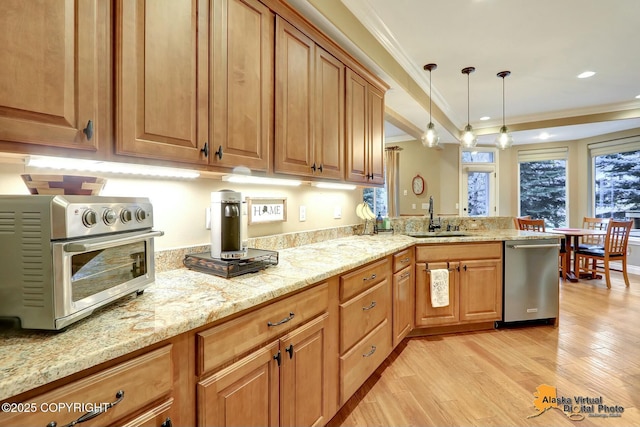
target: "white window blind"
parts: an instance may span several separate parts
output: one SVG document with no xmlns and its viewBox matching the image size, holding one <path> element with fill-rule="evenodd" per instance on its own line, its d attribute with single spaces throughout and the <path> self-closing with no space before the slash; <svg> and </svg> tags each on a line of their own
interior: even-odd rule
<svg viewBox="0 0 640 427">
<path fill-rule="evenodd" d="M 640 150 L 640 136 L 635 136 L 633 137 L 620 139 L 589 144 L 588 147 L 591 157 L 593 157 L 617 153 L 627 152 Z"/>
<path fill-rule="evenodd" d="M 559 147 L 555 148 L 541 149 L 519 150 L 518 153 L 518 163 L 527 162 L 541 161 L 552 160 L 566 160 L 568 156 L 568 147 Z"/>
</svg>

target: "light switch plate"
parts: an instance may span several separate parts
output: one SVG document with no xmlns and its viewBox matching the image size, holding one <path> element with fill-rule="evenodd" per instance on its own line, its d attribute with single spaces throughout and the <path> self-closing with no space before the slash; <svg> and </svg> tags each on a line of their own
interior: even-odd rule
<svg viewBox="0 0 640 427">
<path fill-rule="evenodd" d="M 306 206 L 300 206 L 299 209 L 299 221 L 302 222 L 306 221 Z"/>
<path fill-rule="evenodd" d="M 341 217 L 341 206 L 335 206 L 334 209 L 334 219 L 340 219 Z"/>
</svg>

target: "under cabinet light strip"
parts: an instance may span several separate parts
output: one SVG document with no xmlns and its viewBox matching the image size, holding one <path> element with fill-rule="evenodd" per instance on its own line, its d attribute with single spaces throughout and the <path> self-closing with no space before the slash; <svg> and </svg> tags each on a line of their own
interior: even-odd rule
<svg viewBox="0 0 640 427">
<path fill-rule="evenodd" d="M 234 183 L 249 184 L 271 185 L 292 186 L 300 186 L 302 181 L 295 180 L 272 178 L 248 175 L 234 174 L 230 175 L 224 175 L 221 180 Z"/>
<path fill-rule="evenodd" d="M 193 179 L 201 176 L 198 172 L 190 170 L 184 169 L 145 165 L 87 160 L 81 159 L 61 158 L 42 156 L 30 156 L 24 161 L 27 167 L 44 168 L 60 170 L 69 170 L 136 175 L 158 177 L 183 178 Z"/>
<path fill-rule="evenodd" d="M 325 182 L 312 182 L 312 186 L 319 188 L 327 189 L 346 190 L 352 190 L 356 189 L 356 185 L 350 184 L 335 183 Z"/>
</svg>

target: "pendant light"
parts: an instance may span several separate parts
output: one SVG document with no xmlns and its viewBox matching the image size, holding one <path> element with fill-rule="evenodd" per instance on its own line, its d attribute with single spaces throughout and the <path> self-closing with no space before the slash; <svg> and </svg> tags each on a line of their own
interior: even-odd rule
<svg viewBox="0 0 640 427">
<path fill-rule="evenodd" d="M 497 73 L 497 77 L 502 78 L 502 87 L 503 85 L 502 93 L 503 97 L 502 101 L 503 109 L 502 113 L 503 119 L 503 124 L 496 139 L 496 146 L 502 150 L 506 149 L 511 147 L 513 143 L 513 139 L 505 123 L 505 86 L 504 79 L 512 73 L 509 71 L 502 71 Z"/>
<path fill-rule="evenodd" d="M 432 121 L 431 109 L 432 105 L 431 77 L 431 72 L 437 68 L 437 64 L 432 63 L 424 65 L 424 70 L 428 70 L 430 75 L 429 78 L 429 122 L 425 132 L 422 136 L 422 145 L 429 148 L 437 147 L 439 144 L 439 136 Z"/>
<path fill-rule="evenodd" d="M 469 74 L 475 71 L 475 67 L 466 67 L 461 70 L 462 73 L 467 75 L 468 87 L 468 109 L 467 113 L 468 118 L 468 122 L 464 129 L 464 131 L 461 140 L 461 145 L 465 148 L 474 148 L 477 144 L 477 138 L 469 121 L 469 95 L 470 91 Z"/>
</svg>

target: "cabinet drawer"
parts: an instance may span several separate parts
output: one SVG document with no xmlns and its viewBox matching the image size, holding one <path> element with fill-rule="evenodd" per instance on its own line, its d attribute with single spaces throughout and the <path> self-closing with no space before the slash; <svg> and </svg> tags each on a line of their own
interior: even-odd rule
<svg viewBox="0 0 640 427">
<path fill-rule="evenodd" d="M 340 301 L 342 302 L 386 279 L 388 275 L 389 265 L 388 257 L 341 276 L 340 279 Z"/>
<path fill-rule="evenodd" d="M 422 245 L 416 247 L 416 258 L 417 262 L 427 262 L 444 261 L 480 259 L 501 258 L 502 254 L 502 242 L 492 242 L 490 243 L 454 243 L 443 245 Z"/>
<path fill-rule="evenodd" d="M 232 320 L 198 333 L 197 337 L 198 347 L 198 374 L 202 375 L 268 341 L 279 336 L 328 309 L 328 284 L 324 283 L 310 289 L 273 303 Z"/>
<path fill-rule="evenodd" d="M 365 291 L 359 295 L 344 303 L 340 304 L 340 322 L 341 326 L 340 337 L 340 351 L 341 355 L 388 317 L 390 312 L 390 281 L 385 280 Z"/>
<path fill-rule="evenodd" d="M 340 401 L 342 406 L 348 399 L 366 380 L 385 359 L 391 350 L 391 333 L 389 321 L 385 320 L 347 353 L 340 357 Z"/>
<path fill-rule="evenodd" d="M 155 406 L 125 423 L 118 425 L 121 427 L 172 427 L 174 422 L 170 416 L 171 414 L 171 407 L 174 399 L 171 398 L 156 406 Z"/>
<path fill-rule="evenodd" d="M 173 365 L 171 352 L 172 346 L 168 345 L 85 378 L 53 390 L 24 403 L 28 408 L 35 408 L 35 412 L 8 413 L 4 412 L 0 413 L 0 425 L 23 426 L 45 426 L 54 421 L 59 426 L 67 425 L 93 409 L 100 409 L 96 405 L 116 402 L 119 398 L 115 396 L 121 391 L 124 392 L 119 402 L 98 416 L 81 424 L 87 426 L 110 425 L 164 397 L 169 397 L 173 387 Z"/>
<path fill-rule="evenodd" d="M 405 268 L 410 265 L 414 262 L 414 251 L 413 246 L 412 248 L 406 249 L 393 255 L 393 272 L 395 273 Z"/>
</svg>

